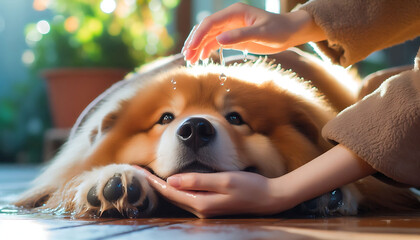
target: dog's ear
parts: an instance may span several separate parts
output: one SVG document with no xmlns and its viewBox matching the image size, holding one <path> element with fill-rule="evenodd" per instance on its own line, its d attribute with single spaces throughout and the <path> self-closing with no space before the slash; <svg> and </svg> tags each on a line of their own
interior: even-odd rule
<svg viewBox="0 0 420 240">
<path fill-rule="evenodd" d="M 101 124 L 90 132 L 90 137 L 89 135 L 90 141 L 91 143 L 95 142 L 96 138 L 97 140 L 98 135 L 102 135 L 108 132 L 115 124 L 118 118 L 118 111 L 113 112 L 109 113 L 102 119 L 102 120 Z"/>
<path fill-rule="evenodd" d="M 109 113 L 103 118 L 101 124 L 96 128 L 92 130 L 89 137 L 90 137 L 91 144 L 92 143 L 97 139 L 98 135 L 103 135 L 110 131 L 114 126 L 122 112 L 124 107 L 127 103 L 124 101 L 120 103 L 120 107 L 116 110 Z"/>
<path fill-rule="evenodd" d="M 108 132 L 115 124 L 119 116 L 119 111 L 113 111 L 115 112 L 108 113 L 103 119 L 101 125 L 101 132 L 104 133 Z"/>
<path fill-rule="evenodd" d="M 311 119 L 307 113 L 304 112 L 306 111 L 297 110 L 292 116 L 292 117 L 291 121 L 294 128 L 303 134 L 310 140 L 314 143 L 318 143 L 319 139 L 320 131 L 321 129 L 317 127 L 316 123 L 313 121 Z"/>
</svg>

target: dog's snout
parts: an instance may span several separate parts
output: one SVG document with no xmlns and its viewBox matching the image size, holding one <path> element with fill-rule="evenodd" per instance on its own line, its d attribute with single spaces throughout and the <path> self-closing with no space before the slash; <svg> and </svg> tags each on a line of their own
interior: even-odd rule
<svg viewBox="0 0 420 240">
<path fill-rule="evenodd" d="M 186 121 L 178 128 L 177 133 L 178 137 L 186 146 L 191 148 L 195 151 L 211 142 L 214 137 L 216 132 L 212 124 L 207 120 L 203 118 L 191 118 Z"/>
</svg>

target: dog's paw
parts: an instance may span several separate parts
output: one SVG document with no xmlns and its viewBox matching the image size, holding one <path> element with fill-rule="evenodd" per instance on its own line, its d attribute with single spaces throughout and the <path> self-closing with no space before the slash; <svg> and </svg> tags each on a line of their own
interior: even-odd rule
<svg viewBox="0 0 420 240">
<path fill-rule="evenodd" d="M 358 204 L 360 200 L 359 192 L 355 188 L 353 184 L 349 184 L 313 199 L 305 202 L 297 206 L 298 211 L 304 215 L 318 217 L 340 216 L 347 215 L 356 215 L 358 211 Z"/>
<path fill-rule="evenodd" d="M 322 217 L 340 215 L 339 209 L 344 205 L 343 200 L 343 195 L 341 189 L 336 189 L 332 191 L 315 198 L 302 203 L 298 207 L 300 212 L 306 215 L 312 215 L 318 217 Z"/>
<path fill-rule="evenodd" d="M 111 216 L 120 215 L 131 218 L 148 216 L 155 207 L 157 203 L 157 198 L 154 192 L 141 172 L 132 166 L 124 164 L 112 164 L 86 172 L 71 181 L 70 186 L 76 187 L 75 188 L 72 204 L 67 204 L 66 210 L 76 216 L 94 215 L 99 216 Z M 70 188 L 68 192 L 72 191 Z"/>
</svg>

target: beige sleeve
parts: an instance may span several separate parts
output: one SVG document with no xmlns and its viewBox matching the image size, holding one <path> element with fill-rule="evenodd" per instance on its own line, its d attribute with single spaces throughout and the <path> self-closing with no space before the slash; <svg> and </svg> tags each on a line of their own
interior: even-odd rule
<svg viewBox="0 0 420 240">
<path fill-rule="evenodd" d="M 327 123 L 322 132 L 324 137 L 336 143 L 342 144 L 350 149 L 367 162 L 374 168 L 385 175 L 401 183 L 419 187 L 420 185 L 420 72 L 419 68 L 420 62 L 420 50 L 419 50 L 414 69 L 403 72 L 386 80 L 378 89 L 357 103 L 341 112 L 336 118 Z"/>
<path fill-rule="evenodd" d="M 320 50 L 324 52 L 333 62 L 347 67 L 363 59 L 373 52 L 405 41 L 414 38 L 420 34 L 420 0 L 318 0 L 314 0 L 305 4 L 300 8 L 310 13 L 313 17 L 316 24 L 322 28 L 326 34 L 328 40 L 316 43 Z"/>
</svg>

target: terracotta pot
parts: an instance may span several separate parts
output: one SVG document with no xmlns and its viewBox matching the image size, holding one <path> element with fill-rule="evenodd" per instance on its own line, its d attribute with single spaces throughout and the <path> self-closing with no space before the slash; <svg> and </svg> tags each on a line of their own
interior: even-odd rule
<svg viewBox="0 0 420 240">
<path fill-rule="evenodd" d="M 61 68 L 57 69 L 51 69 L 43 71 L 42 75 L 47 81 L 48 90 L 54 126 L 56 128 L 71 128 L 78 116 L 89 103 L 95 99 L 100 94 L 116 82 L 124 78 L 128 71 L 124 69 L 92 68 Z"/>
</svg>

